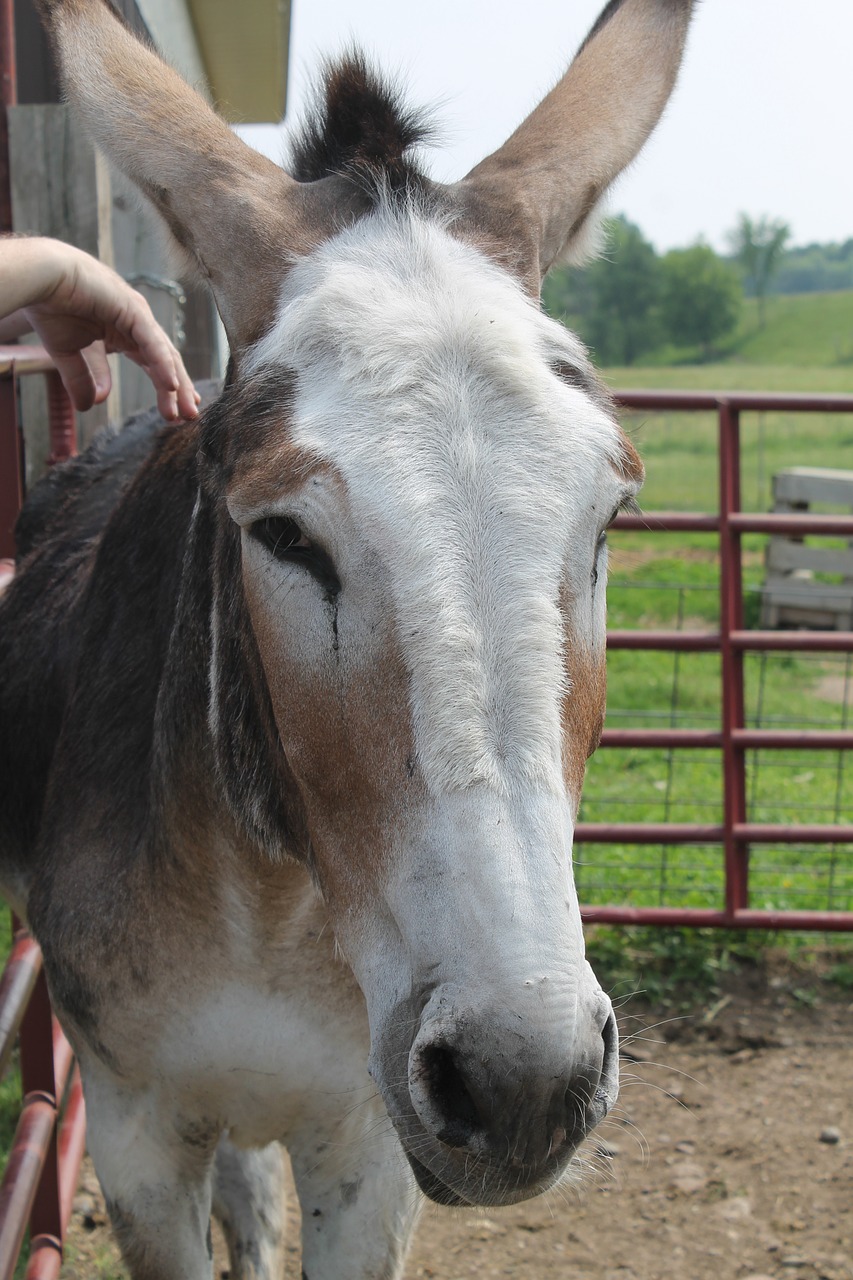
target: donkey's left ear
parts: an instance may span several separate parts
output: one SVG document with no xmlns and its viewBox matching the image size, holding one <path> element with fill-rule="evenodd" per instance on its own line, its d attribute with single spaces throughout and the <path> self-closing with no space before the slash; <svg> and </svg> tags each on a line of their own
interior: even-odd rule
<svg viewBox="0 0 853 1280">
<path fill-rule="evenodd" d="M 537 291 L 541 278 L 559 258 L 570 258 L 589 230 L 590 216 L 615 177 L 634 159 L 658 121 L 673 88 L 681 60 L 694 0 L 610 0 L 563 78 L 501 148 L 478 165 L 453 190 L 459 204 L 509 267 L 523 276 L 531 291 Z"/>
</svg>

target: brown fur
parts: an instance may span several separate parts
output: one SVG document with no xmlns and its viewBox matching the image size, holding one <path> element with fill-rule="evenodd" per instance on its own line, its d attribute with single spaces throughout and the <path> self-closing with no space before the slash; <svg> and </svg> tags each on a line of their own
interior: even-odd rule
<svg viewBox="0 0 853 1280">
<path fill-rule="evenodd" d="M 561 722 L 563 745 L 563 772 L 576 815 L 579 808 L 587 760 L 597 749 L 604 722 L 606 702 L 606 651 L 595 652 L 584 643 L 583 638 L 573 634 L 570 628 L 571 604 L 564 583 L 560 592 L 560 609 L 566 625 L 564 652 L 564 665 L 566 677 L 566 688 L 561 705 Z"/>
<path fill-rule="evenodd" d="M 424 791 L 413 763 L 414 735 L 409 711 L 408 678 L 394 628 L 386 625 L 375 633 L 375 662 L 365 670 L 348 672 L 345 695 L 341 696 L 338 682 L 319 677 L 308 681 L 278 639 L 276 610 L 248 589 L 247 605 L 263 659 L 283 748 L 305 803 L 305 822 L 313 847 L 327 854 L 315 867 L 325 896 L 333 911 L 358 910 L 377 898 L 378 880 L 396 830 L 396 815 L 416 804 Z M 326 660 L 333 666 L 337 660 L 334 648 Z M 338 851 L 332 859 L 327 851 Z"/>
<path fill-rule="evenodd" d="M 624 431 L 619 434 L 621 447 L 617 470 L 621 477 L 634 485 L 641 486 L 645 477 L 645 470 L 644 465 L 635 447 Z"/>
</svg>

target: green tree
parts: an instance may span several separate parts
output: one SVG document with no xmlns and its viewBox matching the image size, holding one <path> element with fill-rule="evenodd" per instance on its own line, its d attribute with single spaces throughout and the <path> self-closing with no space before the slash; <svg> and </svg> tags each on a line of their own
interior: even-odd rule
<svg viewBox="0 0 853 1280">
<path fill-rule="evenodd" d="M 688 248 L 669 251 L 661 261 L 662 285 L 661 311 L 664 327 L 670 341 L 679 346 L 700 345 L 707 359 L 716 342 L 732 333 L 738 324 L 742 303 L 742 288 L 736 269 L 718 257 L 708 245 L 700 242 Z"/>
<path fill-rule="evenodd" d="M 749 289 L 758 300 L 759 327 L 764 329 L 766 322 L 766 297 L 771 280 L 778 269 L 787 243 L 790 237 L 790 227 L 785 222 L 763 216 L 754 220 L 744 213 L 740 213 L 736 227 L 727 235 L 735 257 L 743 272 Z"/>
<path fill-rule="evenodd" d="M 552 273 L 543 290 L 543 303 L 550 314 L 567 319 L 593 351 L 599 364 L 630 365 L 641 355 L 657 346 L 661 338 L 657 310 L 660 294 L 659 260 L 653 247 L 643 236 L 639 228 L 620 215 L 610 220 L 607 246 L 604 256 L 583 270 L 570 272 L 565 268 Z"/>
</svg>

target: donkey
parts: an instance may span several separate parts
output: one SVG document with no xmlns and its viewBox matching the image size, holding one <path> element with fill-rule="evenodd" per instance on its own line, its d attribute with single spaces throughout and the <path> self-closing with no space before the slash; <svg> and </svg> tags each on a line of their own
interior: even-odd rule
<svg viewBox="0 0 853 1280">
<path fill-rule="evenodd" d="M 210 1209 L 223 1218 L 235 1278 L 281 1276 L 282 1147 L 288 1151 L 303 1214 L 302 1274 L 310 1280 L 398 1278 L 422 1194 L 444 1205 L 507 1205 L 551 1187 L 617 1097 L 617 1033 L 611 1005 L 586 961 L 571 864 L 572 831 L 587 758 L 597 744 L 605 702 L 605 527 L 641 484 L 642 469 L 579 342 L 538 309 L 540 278 L 556 260 L 584 253 L 601 196 L 654 128 L 677 76 L 692 0 L 610 0 L 565 76 L 504 145 L 453 186 L 430 182 L 413 155 L 425 126 L 354 54 L 325 71 L 324 98 L 296 141 L 288 174 L 253 152 L 99 0 L 41 0 L 68 95 L 97 141 L 160 211 L 184 254 L 209 281 L 231 344 L 229 376 L 196 425 L 169 428 L 145 415 L 51 476 L 33 496 L 19 526 L 19 571 L 0 605 L 0 834 L 5 892 L 41 943 L 53 1001 L 80 1061 L 89 1118 L 89 1145 L 133 1280 L 198 1280 L 211 1274 Z"/>
</svg>

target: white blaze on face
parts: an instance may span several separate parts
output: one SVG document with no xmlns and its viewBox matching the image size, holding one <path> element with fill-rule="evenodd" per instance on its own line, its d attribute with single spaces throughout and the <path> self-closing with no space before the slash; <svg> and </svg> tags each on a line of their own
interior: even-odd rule
<svg viewBox="0 0 853 1280">
<path fill-rule="evenodd" d="M 252 368 L 280 364 L 296 372 L 291 441 L 330 463 L 345 482 L 349 510 L 360 541 L 383 567 L 393 599 L 396 633 L 408 671 L 418 764 L 433 795 L 482 785 L 508 793 L 531 788 L 562 796 L 560 713 L 564 684 L 564 621 L 557 601 L 570 601 L 570 642 L 599 652 L 604 640 L 603 588 L 595 590 L 590 579 L 598 536 L 622 493 L 610 462 L 618 453 L 618 428 L 584 391 L 569 386 L 553 372 L 559 361 L 587 367 L 577 341 L 533 307 L 508 275 L 434 222 L 380 212 L 341 234 L 294 268 L 288 278 L 277 323 L 253 354 Z M 334 529 L 309 531 L 334 546 Z"/>
</svg>

